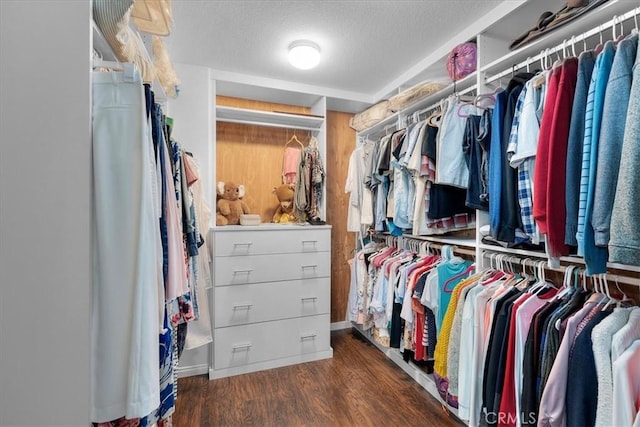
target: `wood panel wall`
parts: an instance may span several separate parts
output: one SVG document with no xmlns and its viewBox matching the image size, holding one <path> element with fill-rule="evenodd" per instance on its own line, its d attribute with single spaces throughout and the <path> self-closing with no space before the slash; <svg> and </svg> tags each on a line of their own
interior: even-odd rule
<svg viewBox="0 0 640 427">
<path fill-rule="evenodd" d="M 271 190 L 282 183 L 281 177 L 284 146 L 295 133 L 298 139 L 307 145 L 311 135 L 308 131 L 293 130 L 270 127 L 218 122 L 216 134 L 216 182 L 223 181 L 231 181 L 245 185 L 246 194 L 244 198 L 252 213 L 260 214 L 262 222 L 270 222 L 279 202 Z M 303 107 L 278 104 L 229 97 L 217 96 L 218 105 L 259 110 L 288 112 L 293 113 L 310 113 L 310 109 Z"/>
<path fill-rule="evenodd" d="M 245 201 L 253 213 L 259 213 L 263 222 L 270 222 L 278 203 L 271 189 L 281 183 L 282 157 L 285 144 L 295 132 L 287 129 L 218 122 L 216 134 L 216 181 L 231 181 L 244 184 L 246 189 Z M 327 158 L 325 162 L 327 178 L 327 224 L 332 224 L 331 323 L 344 321 L 347 308 L 350 280 L 350 269 L 348 261 L 353 255 L 355 244 L 354 234 L 346 231 L 348 196 L 344 191 L 349 159 L 355 145 L 356 134 L 348 125 L 351 114 L 336 112 L 327 112 Z M 311 113 L 309 108 L 227 97 L 217 96 L 217 105 L 272 111 L 280 111 L 294 113 Z M 310 132 L 295 131 L 297 137 L 306 144 L 311 136 Z"/>
<path fill-rule="evenodd" d="M 331 299 L 331 322 L 345 321 L 350 283 L 350 267 L 348 262 L 353 256 L 355 245 L 355 234 L 347 232 L 346 227 L 349 196 L 344 190 L 350 155 L 355 147 L 356 137 L 355 131 L 349 127 L 349 120 L 352 116 L 351 114 L 329 111 L 327 117 L 327 222 L 332 225 L 332 256 Z"/>
</svg>

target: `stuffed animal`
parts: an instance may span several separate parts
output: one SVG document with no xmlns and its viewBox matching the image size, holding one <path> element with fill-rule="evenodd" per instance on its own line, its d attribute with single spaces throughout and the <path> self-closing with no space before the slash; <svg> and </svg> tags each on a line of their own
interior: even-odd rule
<svg viewBox="0 0 640 427">
<path fill-rule="evenodd" d="M 283 184 L 278 187 L 273 187 L 273 192 L 276 196 L 279 202 L 279 204 L 274 214 L 273 219 L 273 223 L 279 223 L 296 222 L 296 218 L 293 210 L 294 206 L 295 188 L 293 184 Z"/>
<path fill-rule="evenodd" d="M 240 224 L 240 215 L 249 213 L 249 209 L 246 203 L 242 200 L 241 200 L 244 195 L 244 185 L 238 185 L 232 182 L 224 182 L 220 181 L 217 186 L 217 191 L 219 199 L 217 202 L 216 217 L 216 225 L 220 226 L 225 225 L 236 225 Z"/>
</svg>

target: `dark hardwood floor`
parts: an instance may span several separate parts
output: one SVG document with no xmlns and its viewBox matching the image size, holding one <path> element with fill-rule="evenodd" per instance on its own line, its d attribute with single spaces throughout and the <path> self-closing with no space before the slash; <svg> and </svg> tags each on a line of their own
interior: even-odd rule
<svg viewBox="0 0 640 427">
<path fill-rule="evenodd" d="M 180 379 L 178 385 L 178 399 L 173 421 L 173 427 L 210 426 L 401 426 L 457 426 L 462 425 L 453 417 L 448 415 L 434 398 L 377 349 L 349 330 L 332 332 L 333 359 L 302 364 L 210 381 L 204 376 Z"/>
</svg>

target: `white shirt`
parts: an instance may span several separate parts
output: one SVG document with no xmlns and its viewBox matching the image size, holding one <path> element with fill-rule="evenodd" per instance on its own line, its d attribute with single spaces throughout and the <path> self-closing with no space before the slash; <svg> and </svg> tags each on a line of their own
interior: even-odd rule
<svg viewBox="0 0 640 427">
<path fill-rule="evenodd" d="M 640 307 L 634 307 L 629 314 L 628 322 L 613 335 L 611 345 L 611 360 L 614 361 L 636 340 L 640 339 Z"/>
<path fill-rule="evenodd" d="M 345 193 L 350 193 L 347 221 L 347 231 L 352 232 L 359 232 L 361 223 L 361 209 L 363 201 L 363 179 L 365 171 L 364 154 L 363 148 L 360 144 L 352 153 L 350 157 L 346 183 L 345 184 Z"/>
<path fill-rule="evenodd" d="M 470 401 L 472 397 L 472 391 L 471 387 L 472 379 L 472 359 L 474 347 L 474 323 L 476 304 L 476 299 L 481 292 L 485 289 L 481 286 L 477 286 L 470 290 L 464 303 L 462 318 L 462 323 L 460 343 L 458 382 L 458 416 L 464 420 L 469 420 Z"/>
<path fill-rule="evenodd" d="M 630 308 L 616 308 L 613 312 L 594 327 L 591 334 L 593 351 L 598 383 L 598 393 L 596 417 L 596 425 L 605 425 L 609 423 L 611 419 L 612 403 L 613 396 L 611 347 L 611 343 L 613 334 L 624 326 L 627 322 L 629 315 Z"/>
<path fill-rule="evenodd" d="M 485 359 L 486 357 L 488 337 L 485 333 L 484 323 L 485 311 L 489 300 L 499 286 L 498 282 L 488 286 L 476 297 L 475 317 L 473 327 L 473 346 L 471 366 L 471 399 L 469 403 L 469 425 L 476 426 L 480 424 L 479 418 L 482 406 L 482 391 Z"/>
<path fill-rule="evenodd" d="M 462 103 L 453 96 L 447 99 L 448 108 L 445 111 L 437 138 L 436 183 L 443 184 L 463 188 L 468 188 L 469 171 L 467 166 L 463 149 L 464 134 L 466 125 L 466 118 L 460 116 L 467 116 L 478 111 L 473 105 Z"/>
<path fill-rule="evenodd" d="M 517 144 L 508 146 L 508 155 L 510 155 L 510 166 L 514 168 L 520 165 L 524 159 L 536 156 L 540 123 L 537 114 L 538 107 L 542 97 L 541 89 L 533 88 L 533 81 L 531 80 L 525 84 L 526 91 L 519 120 L 517 131 Z"/>
<path fill-rule="evenodd" d="M 617 360 L 613 362 L 613 405 L 612 424 L 616 426 L 629 426 L 633 425 L 639 409 L 637 403 L 640 396 L 640 340 L 636 340 Z"/>
</svg>

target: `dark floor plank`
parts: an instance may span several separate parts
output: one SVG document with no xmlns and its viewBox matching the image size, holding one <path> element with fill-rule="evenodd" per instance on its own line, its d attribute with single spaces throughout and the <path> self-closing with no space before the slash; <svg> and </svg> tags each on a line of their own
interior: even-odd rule
<svg viewBox="0 0 640 427">
<path fill-rule="evenodd" d="M 179 379 L 177 405 L 173 420 L 173 427 L 212 426 L 278 426 L 372 426 L 389 425 L 416 426 L 461 426 L 458 421 L 446 414 L 439 403 L 382 353 L 349 330 L 332 332 L 334 358 L 210 381 L 204 376 Z"/>
</svg>

